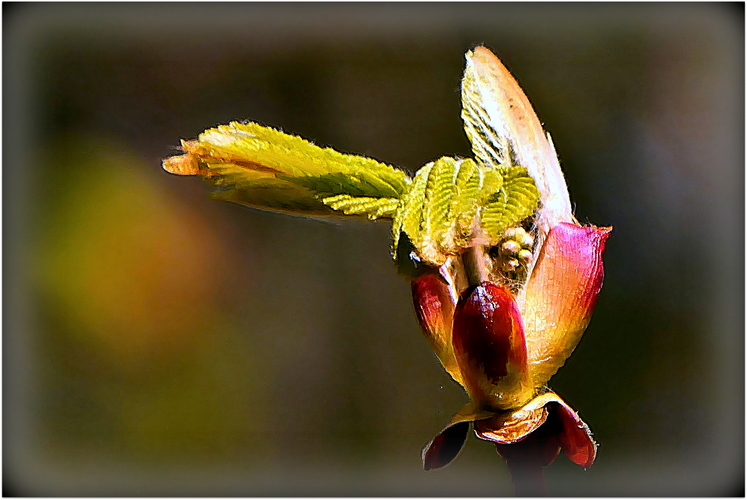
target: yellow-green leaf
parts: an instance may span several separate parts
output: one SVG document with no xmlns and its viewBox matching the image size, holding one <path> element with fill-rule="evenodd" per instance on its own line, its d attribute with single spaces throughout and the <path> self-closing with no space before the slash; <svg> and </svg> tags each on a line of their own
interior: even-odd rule
<svg viewBox="0 0 747 500">
<path fill-rule="evenodd" d="M 472 144 L 474 153 L 478 163 L 497 168 L 519 165 L 526 168 L 539 190 L 542 209 L 538 212 L 536 223 L 542 233 L 547 233 L 551 227 L 562 221 L 570 222 L 574 221 L 568 192 L 556 153 L 528 99 L 514 78 L 496 56 L 485 47 L 478 47 L 466 54 L 466 63 L 462 84 L 462 116 L 467 135 Z"/>
<path fill-rule="evenodd" d="M 456 255 L 467 246 L 473 236 L 475 218 L 482 202 L 488 197 L 481 191 L 485 188 L 491 190 L 488 195 L 501 189 L 501 175 L 495 171 L 477 166 L 471 159 L 458 159 L 443 157 L 424 166 L 417 172 L 410 191 L 402 200 L 400 211 L 395 215 L 393 229 L 395 256 L 402 256 L 397 251 L 401 231 L 406 234 L 420 260 L 431 266 L 440 266 L 452 255 Z M 484 185 L 485 178 L 489 184 Z"/>
<path fill-rule="evenodd" d="M 400 200 L 395 198 L 377 198 L 354 196 L 343 194 L 324 198 L 323 201 L 326 205 L 337 211 L 341 211 L 346 215 L 363 215 L 372 219 L 383 218 L 393 218 L 400 204 Z"/>
<path fill-rule="evenodd" d="M 423 207 L 425 199 L 425 194 L 428 176 L 433 165 L 434 164 L 430 163 L 420 168 L 417 172 L 413 180 L 409 190 L 403 197 L 401 206 L 393 221 L 392 233 L 395 255 L 399 239 L 400 232 L 405 232 L 416 249 L 422 246 L 421 224 Z"/>
<path fill-rule="evenodd" d="M 502 186 L 498 191 L 494 191 L 487 196 L 481 216 L 482 227 L 493 245 L 498 242 L 507 228 L 532 215 L 539 202 L 539 193 L 532 179 L 524 167 L 510 167 L 502 170 Z"/>
<path fill-rule="evenodd" d="M 166 159 L 162 165 L 167 171 L 180 175 L 198 175 L 219 188 L 214 197 L 255 207 L 311 215 L 347 214 L 371 217 L 392 217 L 392 210 L 381 210 L 384 205 L 391 207 L 392 201 L 401 198 L 409 188 L 410 178 L 403 171 L 369 158 L 341 153 L 329 148 L 321 148 L 301 138 L 253 123 L 232 123 L 204 131 L 196 141 L 182 141 L 182 147 L 187 154 Z M 339 210 L 323 201 L 341 195 L 364 198 L 356 204 L 349 200 Z M 369 203 L 368 199 L 386 199 L 381 204 Z M 357 209 L 350 211 L 351 205 L 356 205 Z"/>
</svg>

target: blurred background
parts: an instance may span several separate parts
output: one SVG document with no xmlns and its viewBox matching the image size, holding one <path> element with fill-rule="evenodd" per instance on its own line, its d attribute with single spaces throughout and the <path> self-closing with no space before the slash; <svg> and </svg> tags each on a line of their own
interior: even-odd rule
<svg viewBox="0 0 747 500">
<path fill-rule="evenodd" d="M 177 153 L 178 141 L 230 120 L 253 119 L 345 152 L 368 155 L 411 171 L 441 155 L 471 155 L 460 121 L 459 87 L 465 52 L 481 42 L 494 50 L 518 80 L 556 143 L 579 221 L 615 226 L 605 254 L 607 280 L 586 337 L 551 384 L 589 423 L 600 446 L 597 462 L 587 472 L 561 457 L 545 472 L 551 494 L 581 496 L 709 496 L 744 493 L 744 10 L 743 4 L 194 4 L 3 4 L 4 204 L 3 428 L 4 494 L 55 496 L 256 495 L 496 496 L 513 494 L 508 472 L 491 445 L 471 437 L 459 459 L 444 470 L 423 472 L 419 452 L 467 398 L 443 371 L 418 330 L 407 281 L 396 274 L 389 255 L 389 224 L 285 216 L 209 200 L 208 187 L 196 179 L 172 176 L 161 170 L 160 159 Z"/>
</svg>

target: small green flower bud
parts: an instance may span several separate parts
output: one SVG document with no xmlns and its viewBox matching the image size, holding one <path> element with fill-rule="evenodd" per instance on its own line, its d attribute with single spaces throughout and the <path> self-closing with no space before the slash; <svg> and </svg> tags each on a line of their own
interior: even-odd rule
<svg viewBox="0 0 747 500">
<path fill-rule="evenodd" d="M 502 244 L 501 248 L 503 253 L 508 254 L 514 256 L 522 249 L 519 243 L 513 240 L 507 240 Z"/>
<path fill-rule="evenodd" d="M 504 232 L 503 237 L 506 240 L 518 240 L 525 231 L 519 227 L 510 227 Z"/>
<path fill-rule="evenodd" d="M 518 252 L 518 259 L 525 264 L 529 263 L 532 259 L 532 255 L 531 251 L 524 249 L 523 249 Z"/>
<path fill-rule="evenodd" d="M 514 259 L 508 259 L 503 263 L 502 268 L 504 272 L 510 272 L 514 271 L 519 268 L 519 264 L 518 260 Z"/>
<path fill-rule="evenodd" d="M 534 241 L 531 235 L 525 231 L 523 230 L 522 229 L 522 234 L 520 238 L 517 238 L 517 240 L 521 245 L 523 247 L 527 248 L 531 248 L 533 245 Z"/>
</svg>

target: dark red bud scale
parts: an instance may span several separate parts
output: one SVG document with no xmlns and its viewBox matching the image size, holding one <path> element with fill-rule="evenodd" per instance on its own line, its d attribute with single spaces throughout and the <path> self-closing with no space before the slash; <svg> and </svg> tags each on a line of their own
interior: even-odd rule
<svg viewBox="0 0 747 500">
<path fill-rule="evenodd" d="M 414 305 L 417 317 L 422 329 L 432 348 L 441 361 L 444 367 L 458 383 L 463 383 L 452 348 L 452 324 L 455 305 L 450 288 L 444 281 L 442 277 L 434 273 L 427 273 L 413 280 L 411 285 Z"/>
<path fill-rule="evenodd" d="M 533 395 L 528 370 L 526 345 L 520 312 L 510 292 L 496 283 L 484 282 L 464 290 L 454 313 L 453 341 L 454 351 L 466 388 L 473 400 L 484 406 L 497 409 L 514 408 L 523 404 Z"/>
</svg>

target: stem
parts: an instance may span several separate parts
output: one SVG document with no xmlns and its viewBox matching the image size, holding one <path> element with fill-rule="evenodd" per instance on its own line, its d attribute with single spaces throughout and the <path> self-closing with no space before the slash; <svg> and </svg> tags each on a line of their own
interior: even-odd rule
<svg viewBox="0 0 747 500">
<path fill-rule="evenodd" d="M 548 496 L 543 467 L 539 462 L 533 460 L 509 459 L 507 464 L 511 473 L 516 495 L 519 496 Z"/>
<path fill-rule="evenodd" d="M 502 444 L 496 443 L 496 449 L 498 453 L 506 462 L 509 467 L 517 496 L 548 496 L 544 475 L 543 468 L 553 462 L 561 448 L 558 438 L 558 422 L 552 418 L 523 439 L 513 444 Z"/>
<path fill-rule="evenodd" d="M 469 286 L 476 286 L 488 280 L 488 273 L 485 261 L 485 257 L 482 245 L 475 245 L 467 248 L 462 255 L 462 260 Z"/>
</svg>

